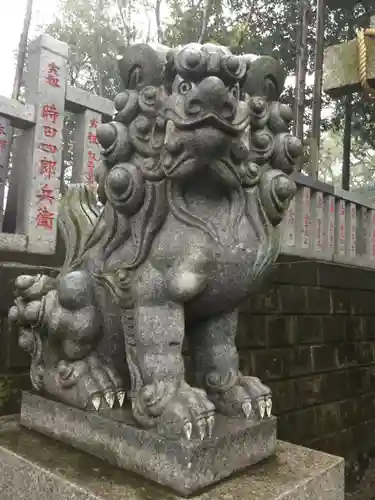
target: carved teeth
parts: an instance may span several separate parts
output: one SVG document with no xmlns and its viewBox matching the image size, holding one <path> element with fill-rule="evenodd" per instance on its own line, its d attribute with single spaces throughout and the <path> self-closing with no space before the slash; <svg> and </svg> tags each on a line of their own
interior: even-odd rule
<svg viewBox="0 0 375 500">
<path fill-rule="evenodd" d="M 209 416 L 207 419 L 208 435 L 209 439 L 211 439 L 215 423 L 215 420 L 214 416 Z"/>
<path fill-rule="evenodd" d="M 260 418 L 263 419 L 265 415 L 266 407 L 266 405 L 264 399 L 260 399 L 258 402 Z"/>
<path fill-rule="evenodd" d="M 187 440 L 189 440 L 191 439 L 192 431 L 192 423 L 190 422 L 188 422 L 184 424 L 184 433 Z"/>
<path fill-rule="evenodd" d="M 117 399 L 119 403 L 120 407 L 123 407 L 125 399 L 126 394 L 125 391 L 118 391 L 117 394 Z"/>
<path fill-rule="evenodd" d="M 247 419 L 249 419 L 252 411 L 252 406 L 250 400 L 245 400 L 242 405 L 242 408 L 244 412 Z"/>
<path fill-rule="evenodd" d="M 272 398 L 270 397 L 268 398 L 267 399 L 265 404 L 266 408 L 266 412 L 268 418 L 269 417 L 271 416 L 272 408 Z"/>
<path fill-rule="evenodd" d="M 205 421 L 206 420 L 202 419 L 197 422 L 197 423 L 199 435 L 201 441 L 204 440 L 206 433 L 206 426 Z"/>
<path fill-rule="evenodd" d="M 96 411 L 100 411 L 99 410 L 101 406 L 101 397 L 98 395 L 96 395 L 92 397 L 92 404 L 93 406 Z"/>
<path fill-rule="evenodd" d="M 112 409 L 114 405 L 115 401 L 115 394 L 112 392 L 106 392 L 104 396 L 106 402 L 109 407 L 110 408 Z"/>
<path fill-rule="evenodd" d="M 166 125 L 166 129 L 165 136 L 164 144 L 166 144 L 169 140 L 170 135 L 174 133 L 175 127 L 174 122 L 173 124 L 172 120 L 168 120 Z"/>
</svg>

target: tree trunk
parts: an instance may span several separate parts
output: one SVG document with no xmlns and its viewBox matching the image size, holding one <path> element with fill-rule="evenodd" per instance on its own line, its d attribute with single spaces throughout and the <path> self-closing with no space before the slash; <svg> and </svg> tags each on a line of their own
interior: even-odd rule
<svg viewBox="0 0 375 500">
<path fill-rule="evenodd" d="M 309 5 L 307 0 L 300 0 L 299 7 L 299 19 L 297 33 L 297 63 L 296 86 L 295 124 L 294 133 L 302 142 L 304 138 L 304 130 L 303 125 L 304 121 L 305 99 L 306 77 L 307 55 L 307 42 L 309 14 Z"/>
<path fill-rule="evenodd" d="M 316 19 L 316 38 L 315 61 L 315 75 L 313 95 L 312 122 L 312 127 L 310 143 L 311 145 L 310 157 L 309 174 L 314 178 L 318 178 L 319 160 L 320 134 L 321 111 L 322 99 L 322 79 L 323 67 L 324 45 L 325 6 L 325 0 L 317 0 Z"/>
<path fill-rule="evenodd" d="M 29 31 L 31 22 L 33 2 L 35 0 L 27 0 L 26 10 L 24 20 L 23 30 L 20 37 L 18 52 L 16 69 L 12 93 L 12 98 L 18 100 L 19 98 L 23 75 L 26 55 Z M 8 184 L 9 188 L 3 224 L 3 231 L 11 233 L 15 231 L 16 225 L 17 201 L 17 181 L 15 173 L 11 170 L 8 174 Z M 8 170 L 10 157 L 5 162 L 4 169 Z M 12 149 L 13 137 L 12 133 L 11 145 L 10 143 L 9 152 Z"/>
<path fill-rule="evenodd" d="M 27 48 L 28 36 L 31 22 L 33 2 L 35 0 L 27 0 L 26 12 L 25 13 L 23 29 L 20 39 L 18 51 L 17 62 L 15 77 L 14 81 L 12 94 L 12 98 L 18 100 L 21 86 Z"/>
</svg>

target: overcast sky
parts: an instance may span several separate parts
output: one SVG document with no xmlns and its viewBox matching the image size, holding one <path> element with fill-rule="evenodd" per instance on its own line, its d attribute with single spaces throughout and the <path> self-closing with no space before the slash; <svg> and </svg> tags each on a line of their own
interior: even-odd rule
<svg viewBox="0 0 375 500">
<path fill-rule="evenodd" d="M 26 6 L 26 0 L 12 0 L 8 3 L 6 8 L 1 9 L 0 18 L 0 47 L 1 59 L 0 82 L 0 95 L 8 97 L 11 95 L 15 69 L 15 51 L 17 50 L 19 41 L 23 26 L 24 17 Z M 32 23 L 30 35 L 36 34 L 40 25 L 48 23 L 53 20 L 58 4 L 58 0 L 34 0 Z M 0 2 L 5 2 L 5 0 L 0 0 Z"/>
<path fill-rule="evenodd" d="M 2 60 L 1 59 L 2 67 L 0 73 L 0 94 L 7 97 L 11 96 L 15 67 L 15 54 L 17 50 L 23 26 L 24 17 L 26 6 L 26 0 L 11 0 L 8 9 L 2 9 L 0 17 L 0 48 Z M 50 23 L 54 18 L 54 16 L 57 12 L 59 0 L 34 0 L 33 14 L 30 32 L 30 38 L 40 31 L 40 26 Z M 294 78 L 289 77 L 286 84 L 294 85 Z M 311 74 L 308 79 L 308 84 L 312 83 Z M 6 0 L 0 0 L 1 3 Z"/>
</svg>

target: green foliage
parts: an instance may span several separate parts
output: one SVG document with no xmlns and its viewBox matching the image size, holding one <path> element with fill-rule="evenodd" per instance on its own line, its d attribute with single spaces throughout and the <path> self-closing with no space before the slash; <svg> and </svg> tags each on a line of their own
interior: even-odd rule
<svg viewBox="0 0 375 500">
<path fill-rule="evenodd" d="M 71 47 L 70 70 L 70 83 L 112 99 L 121 87 L 117 66 L 116 57 L 123 47 L 135 40 L 156 41 L 175 46 L 199 40 L 227 45 L 236 53 L 246 53 L 276 55 L 283 63 L 289 76 L 296 73 L 296 37 L 299 0 L 282 1 L 276 0 L 61 0 L 61 14 L 46 30 L 53 36 L 67 42 Z M 353 128 L 357 150 L 369 146 L 375 148 L 375 107 L 366 102 L 361 96 L 355 96 Z M 353 23 L 352 12 L 344 8 L 326 12 L 325 45 L 346 41 L 349 33 L 349 25 Z M 334 126 L 335 134 L 342 134 L 344 109 L 342 101 L 333 101 L 323 94 L 323 116 L 320 127 L 324 133 Z M 308 0 L 310 12 L 307 41 L 307 71 L 311 74 L 314 69 L 316 0 Z M 307 152 L 310 132 L 312 101 L 312 87 L 307 87 L 305 100 L 306 104 L 304 120 Z M 295 94 L 293 87 L 288 87 L 281 98 L 293 107 Z M 327 175 L 327 161 L 322 161 L 322 177 Z M 364 13 L 360 4 L 356 9 L 354 19 Z M 322 157 L 326 157 L 326 141 L 322 140 Z M 368 26 L 368 19 L 362 17 L 359 25 Z M 336 148 L 336 155 L 341 152 Z"/>
<path fill-rule="evenodd" d="M 321 159 L 321 181 L 341 187 L 341 169 L 343 150 L 343 131 L 340 129 L 331 129 L 327 132 L 324 132 L 322 136 Z M 351 189 L 358 190 L 364 187 L 375 187 L 374 177 L 375 171 L 375 150 L 362 142 L 361 138 L 352 136 L 351 161 Z"/>
<path fill-rule="evenodd" d="M 108 98 L 113 99 L 120 89 L 121 83 L 116 58 L 126 45 L 133 42 L 137 32 L 131 18 L 134 12 L 134 6 L 121 0 L 60 0 L 60 13 L 53 23 L 43 30 L 56 38 L 67 43 L 70 48 L 69 71 L 69 83 L 92 93 Z M 62 191 L 64 191 L 64 180 L 69 181 L 73 158 L 73 148 L 72 139 L 75 126 L 74 115 L 67 113 L 65 117 L 64 144 L 63 160 L 64 164 L 64 174 L 61 185 Z"/>
<path fill-rule="evenodd" d="M 61 9 L 62 15 L 47 27 L 46 31 L 51 35 L 69 44 L 70 48 L 69 74 L 70 84 L 78 86 L 86 90 L 112 99 L 119 88 L 119 80 L 116 61 L 116 56 L 124 44 L 125 38 L 124 30 L 117 17 L 111 14 L 111 0 L 61 0 Z"/>
</svg>

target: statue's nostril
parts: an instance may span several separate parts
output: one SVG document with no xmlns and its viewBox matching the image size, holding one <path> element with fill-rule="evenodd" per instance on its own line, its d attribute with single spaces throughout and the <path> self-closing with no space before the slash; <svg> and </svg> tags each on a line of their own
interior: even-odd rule
<svg viewBox="0 0 375 500">
<path fill-rule="evenodd" d="M 191 115 L 195 115 L 200 113 L 202 109 L 202 106 L 200 100 L 196 98 L 192 98 L 186 101 L 186 113 Z"/>
<path fill-rule="evenodd" d="M 226 102 L 225 102 L 220 113 L 222 117 L 226 119 L 230 119 L 234 118 L 235 114 L 235 106 L 232 102 L 228 101 Z"/>
</svg>

